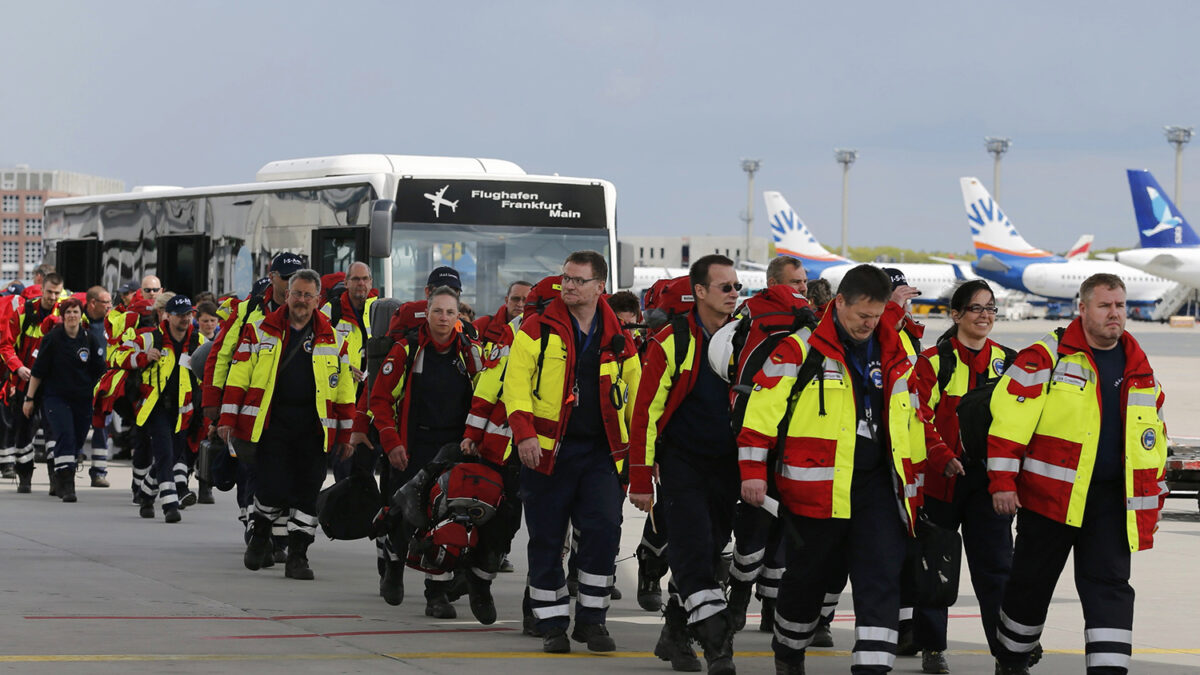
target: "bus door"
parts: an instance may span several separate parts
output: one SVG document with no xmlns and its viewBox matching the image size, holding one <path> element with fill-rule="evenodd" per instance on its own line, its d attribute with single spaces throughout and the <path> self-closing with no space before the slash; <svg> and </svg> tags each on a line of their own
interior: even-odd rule
<svg viewBox="0 0 1200 675">
<path fill-rule="evenodd" d="M 59 241 L 56 247 L 55 268 L 64 277 L 64 288 L 75 292 L 85 291 L 92 286 L 102 284 L 102 259 L 101 242 L 97 239 L 80 239 Z"/>
<path fill-rule="evenodd" d="M 158 237 L 156 241 L 157 255 L 156 273 L 165 289 L 194 299 L 198 292 L 209 290 L 209 263 L 211 256 L 211 240 L 209 236 L 201 234 L 171 235 Z"/>
<path fill-rule="evenodd" d="M 330 228 L 315 228 L 312 233 L 310 264 L 314 270 L 323 275 L 339 272 L 346 272 L 351 264 L 356 261 L 368 261 L 370 232 L 368 227 L 332 227 Z"/>
</svg>

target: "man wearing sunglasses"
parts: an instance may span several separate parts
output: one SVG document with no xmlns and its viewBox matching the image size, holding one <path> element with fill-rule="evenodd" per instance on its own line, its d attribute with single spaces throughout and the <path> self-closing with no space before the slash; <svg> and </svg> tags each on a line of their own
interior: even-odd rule
<svg viewBox="0 0 1200 675">
<path fill-rule="evenodd" d="M 670 600 L 665 611 L 666 622 L 655 654 L 671 661 L 674 670 L 699 670 L 697 659 L 689 644 L 693 635 L 702 646 L 710 675 L 735 673 L 732 657 L 733 625 L 717 575 L 720 555 L 730 537 L 739 492 L 737 443 L 731 426 L 728 385 L 709 365 L 708 348 L 712 335 L 727 322 L 737 305 L 740 287 L 733 261 L 722 255 L 707 255 L 694 262 L 688 272 L 696 304 L 686 318 L 690 336 L 685 350 L 678 354 L 671 324 L 661 330 L 647 346 L 645 372 L 638 391 L 631 444 L 630 501 L 640 509 L 649 513 L 654 503 L 653 477 L 656 470 L 661 478 L 658 492 L 665 506 L 668 547 L 667 556 L 672 575 Z"/>
<path fill-rule="evenodd" d="M 525 316 L 511 346 L 502 397 L 522 465 L 521 484 L 529 542 L 528 547 L 530 604 L 546 653 L 562 653 L 571 650 L 566 630 L 570 623 L 569 597 L 562 565 L 562 550 L 569 522 L 580 531 L 577 565 L 579 585 L 572 638 L 587 645 L 590 651 L 613 651 L 616 647 L 605 626 L 620 536 L 623 491 L 618 473 L 627 458 L 632 401 L 641 371 L 635 344 L 606 302 L 600 302 L 609 270 L 603 255 L 594 251 L 578 251 L 568 256 L 563 266 L 560 297 L 551 300 L 542 312 Z"/>
</svg>

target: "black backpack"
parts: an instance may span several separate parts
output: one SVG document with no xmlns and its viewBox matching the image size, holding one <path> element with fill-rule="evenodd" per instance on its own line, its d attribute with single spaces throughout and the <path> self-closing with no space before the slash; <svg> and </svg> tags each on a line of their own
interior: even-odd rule
<svg viewBox="0 0 1200 675">
<path fill-rule="evenodd" d="M 317 498 L 317 518 L 322 530 L 330 539 L 343 540 L 352 540 L 370 537 L 374 534 L 373 522 L 379 510 L 382 499 L 381 494 L 372 474 L 362 471 L 355 471 L 348 476 L 321 491 Z"/>
<path fill-rule="evenodd" d="M 962 549 L 962 539 L 958 532 L 933 523 L 923 512 L 919 510 L 915 525 L 915 538 L 908 542 L 901 578 L 902 600 L 905 604 L 941 608 L 952 606 L 957 600 L 960 576 Z"/>
<path fill-rule="evenodd" d="M 960 398 L 956 413 L 958 418 L 960 439 L 963 450 L 963 463 L 982 467 L 986 466 L 987 458 L 988 437 L 992 420 L 990 405 L 991 398 L 999 378 L 986 378 L 978 374 L 975 387 L 967 392 Z M 943 390 L 951 378 L 957 358 L 953 354 L 953 349 L 949 339 L 938 344 L 939 355 L 938 386 Z M 1003 371 L 1007 372 L 1017 354 L 1014 350 L 1003 347 L 1005 354 Z M 1062 329 L 1056 331 L 1060 339 Z"/>
</svg>

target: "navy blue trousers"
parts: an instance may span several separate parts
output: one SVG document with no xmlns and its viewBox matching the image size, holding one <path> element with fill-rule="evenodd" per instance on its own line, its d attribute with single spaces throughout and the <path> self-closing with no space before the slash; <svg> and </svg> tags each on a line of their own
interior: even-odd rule
<svg viewBox="0 0 1200 675">
<path fill-rule="evenodd" d="M 69 469 L 74 472 L 78 455 L 83 446 L 91 420 L 92 408 L 90 399 L 67 399 L 51 395 L 47 395 L 42 402 L 42 410 L 49 436 L 55 442 L 53 463 L 55 471 Z"/>
<path fill-rule="evenodd" d="M 553 473 L 548 476 L 522 466 L 521 495 L 529 538 L 528 547 L 530 605 L 540 631 L 564 629 L 569 625 L 569 598 L 564 574 L 562 556 L 570 524 L 580 531 L 577 559 L 579 586 L 575 618 L 577 624 L 604 624 L 609 603 L 609 588 L 614 581 L 616 556 L 620 538 L 621 516 L 624 494 L 605 438 L 594 441 L 564 441 L 559 451 Z"/>
</svg>

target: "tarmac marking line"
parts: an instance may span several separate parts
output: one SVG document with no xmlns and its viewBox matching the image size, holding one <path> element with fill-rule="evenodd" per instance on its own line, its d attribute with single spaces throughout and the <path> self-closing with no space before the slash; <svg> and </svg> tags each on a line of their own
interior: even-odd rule
<svg viewBox="0 0 1200 675">
<path fill-rule="evenodd" d="M 91 616 L 77 615 L 75 616 L 24 616 L 25 620 L 155 620 L 206 620 L 259 621 L 280 621 L 310 619 L 362 619 L 362 615 L 299 615 L 268 617 L 242 616 L 181 616 L 177 615 L 165 616 Z"/>
<path fill-rule="evenodd" d="M 656 658 L 651 652 L 629 652 L 548 654 L 539 652 L 448 652 L 314 654 L 155 654 L 0 655 L 0 663 L 71 662 L 144 662 L 167 661 L 190 662 L 219 661 L 306 661 L 361 660 L 384 658 L 398 660 L 439 659 L 530 659 L 627 658 L 650 659 Z M 1199 649 L 1135 648 L 1132 654 L 1200 655 Z M 852 653 L 847 650 L 809 650 L 807 655 L 822 657 L 845 657 Z M 735 654 L 740 658 L 772 658 L 772 651 L 748 651 Z M 1064 655 L 1084 655 L 1084 649 L 1051 649 L 1044 653 Z M 987 650 L 948 650 L 948 655 L 991 655 Z"/>
<path fill-rule="evenodd" d="M 500 627 L 493 628 L 455 629 L 425 629 L 403 630 L 359 631 L 295 634 L 206 636 L 198 638 L 204 640 L 233 640 L 256 639 L 288 639 L 301 638 L 385 635 L 436 634 L 475 633 L 512 631 L 514 628 Z"/>
</svg>

